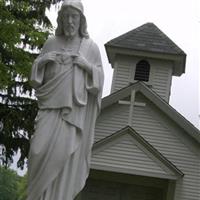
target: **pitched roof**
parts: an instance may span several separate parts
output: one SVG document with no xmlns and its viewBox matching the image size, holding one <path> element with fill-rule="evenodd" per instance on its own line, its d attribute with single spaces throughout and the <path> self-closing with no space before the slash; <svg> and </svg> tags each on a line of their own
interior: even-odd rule
<svg viewBox="0 0 200 200">
<path fill-rule="evenodd" d="M 160 178 L 165 178 L 175 180 L 183 176 L 183 173 L 174 165 L 150 144 L 132 128 L 129 126 L 127 126 L 122 129 L 111 135 L 95 143 L 93 147 L 92 159 L 92 163 L 91 167 L 94 169 L 122 172 L 123 173 L 128 173 L 138 175 L 142 175 Z M 102 163 L 102 157 L 105 160 Z"/>
<path fill-rule="evenodd" d="M 103 98 L 102 103 L 102 109 L 103 109 L 120 100 L 125 98 L 130 95 L 133 88 L 136 92 L 139 91 L 147 98 L 152 102 L 163 112 L 171 119 L 183 129 L 189 135 L 196 141 L 200 144 L 200 131 L 192 124 L 164 100 L 156 93 L 142 82 L 138 80 L 138 82 L 132 84 L 113 93 L 108 96 Z"/>
<path fill-rule="evenodd" d="M 105 46 L 112 46 L 131 49 L 136 50 L 140 50 L 154 52 L 160 53 L 175 54 L 181 54 L 185 55 L 185 53 L 166 35 L 155 25 L 152 23 L 147 23 L 143 25 L 120 36 L 112 40 L 105 44 Z"/>
<path fill-rule="evenodd" d="M 179 76 L 185 73 L 186 54 L 170 39 L 157 27 L 152 23 L 147 23 L 143 25 L 110 41 L 105 44 L 106 52 L 107 52 L 108 60 L 112 67 L 115 67 L 116 55 L 123 55 L 136 56 L 155 59 L 168 60 L 173 62 L 173 70 L 172 75 Z"/>
</svg>

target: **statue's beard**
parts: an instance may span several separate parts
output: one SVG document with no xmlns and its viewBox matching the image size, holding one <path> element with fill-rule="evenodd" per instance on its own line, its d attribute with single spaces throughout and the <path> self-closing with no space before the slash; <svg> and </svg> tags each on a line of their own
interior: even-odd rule
<svg viewBox="0 0 200 200">
<path fill-rule="evenodd" d="M 72 25 L 70 25 L 65 28 L 64 29 L 64 33 L 66 37 L 72 37 L 76 35 L 77 33 L 77 29 Z"/>
</svg>

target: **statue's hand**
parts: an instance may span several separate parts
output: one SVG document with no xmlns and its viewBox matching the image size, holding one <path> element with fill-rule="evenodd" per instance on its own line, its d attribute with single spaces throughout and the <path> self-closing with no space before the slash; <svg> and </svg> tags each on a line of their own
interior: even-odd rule
<svg viewBox="0 0 200 200">
<path fill-rule="evenodd" d="M 54 51 L 50 51 L 52 52 L 45 53 L 42 58 L 41 61 L 41 62 L 43 65 L 49 63 L 47 62 L 51 62 L 56 61 L 56 57 L 58 54 L 58 52 Z"/>
<path fill-rule="evenodd" d="M 48 52 L 45 57 L 45 60 L 49 61 L 47 62 L 52 61 L 56 61 L 56 57 L 59 53 L 55 51 L 51 51 L 53 52 Z"/>
<path fill-rule="evenodd" d="M 63 53 L 58 56 L 57 55 L 57 59 L 58 63 L 66 65 L 68 65 L 72 63 L 72 58 L 70 54 L 65 52 L 66 53 Z"/>
<path fill-rule="evenodd" d="M 71 56 L 73 57 L 73 63 L 77 65 L 81 68 L 86 71 L 90 74 L 92 73 L 92 66 L 91 65 L 83 56 L 79 55 L 75 55 Z"/>
</svg>

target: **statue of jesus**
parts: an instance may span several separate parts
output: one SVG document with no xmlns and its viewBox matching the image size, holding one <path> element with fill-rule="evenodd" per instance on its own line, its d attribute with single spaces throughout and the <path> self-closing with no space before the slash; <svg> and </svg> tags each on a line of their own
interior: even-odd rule
<svg viewBox="0 0 200 200">
<path fill-rule="evenodd" d="M 36 92 L 39 110 L 35 122 L 35 132 L 31 140 L 28 164 L 28 196 L 27 200 L 73 200 L 84 186 L 89 173 L 91 149 L 93 142 L 95 122 L 98 112 L 99 114 L 103 83 L 103 73 L 102 64 L 98 47 L 89 37 L 87 30 L 86 20 L 83 10 L 83 6 L 80 0 L 65 0 L 62 5 L 58 15 L 57 21 L 58 25 L 54 37 L 49 38 L 44 45 L 40 54 L 33 64 L 30 81 Z"/>
</svg>

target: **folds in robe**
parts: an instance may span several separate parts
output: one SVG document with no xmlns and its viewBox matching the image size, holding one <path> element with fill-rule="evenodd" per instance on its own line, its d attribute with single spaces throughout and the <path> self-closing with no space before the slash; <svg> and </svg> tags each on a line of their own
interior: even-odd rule
<svg viewBox="0 0 200 200">
<path fill-rule="evenodd" d="M 73 188 L 69 192 L 65 187 L 61 192 L 59 189 L 59 195 L 69 196 L 67 200 L 72 200 L 84 185 L 89 172 L 90 153 L 93 141 L 95 121 L 100 108 L 100 104 L 103 84 L 103 73 L 100 55 L 98 48 L 94 42 L 90 39 L 82 39 L 78 53 L 85 57 L 92 67 L 92 73 L 89 74 L 79 67 L 73 64 L 73 59 L 65 52 L 65 56 L 62 55 L 59 44 L 59 37 L 54 37 L 47 41 L 40 56 L 35 61 L 32 68 L 31 79 L 31 83 L 36 90 L 36 94 L 38 101 L 39 110 L 35 126 L 35 133 L 31 141 L 31 145 L 29 155 L 29 168 L 28 172 L 29 176 L 28 200 L 46 200 L 47 196 L 52 196 L 50 200 L 54 200 L 59 197 L 49 193 L 50 189 L 56 194 L 55 189 L 59 187 L 59 181 L 63 181 L 64 176 L 68 181 L 66 187 Z M 45 63 L 45 57 L 50 51 L 54 51 L 58 53 L 58 59 L 53 62 Z M 72 169 L 76 171 L 73 174 Z M 71 183 L 74 187 L 70 186 Z"/>
</svg>

